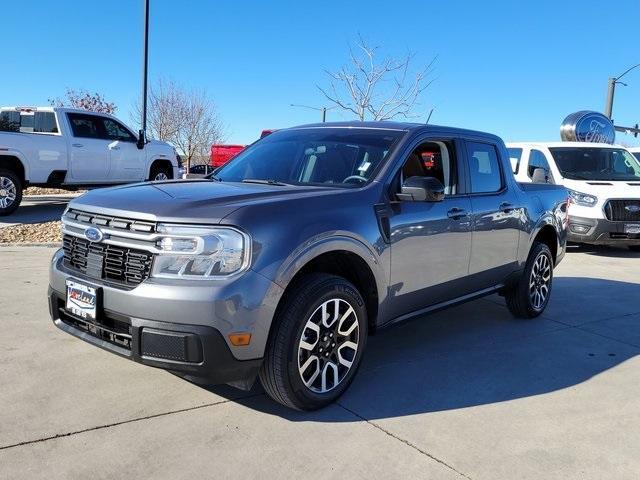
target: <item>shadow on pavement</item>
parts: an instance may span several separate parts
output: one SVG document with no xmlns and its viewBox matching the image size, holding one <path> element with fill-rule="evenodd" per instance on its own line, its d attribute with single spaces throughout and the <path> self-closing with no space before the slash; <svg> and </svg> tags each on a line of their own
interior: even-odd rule
<svg viewBox="0 0 640 480">
<path fill-rule="evenodd" d="M 634 252 L 624 246 L 614 246 L 592 245 L 581 244 L 579 245 L 569 245 L 567 251 L 568 254 L 575 253 L 583 253 L 589 255 L 614 258 L 623 258 L 627 257 L 638 258 L 640 257 L 640 252 Z M 640 239 L 639 241 L 638 240 L 640 246 Z"/>
<path fill-rule="evenodd" d="M 262 390 L 258 383 L 246 397 L 235 401 L 252 409 L 283 417 L 292 421 L 341 422 L 381 419 L 485 405 L 549 393 L 577 385 L 637 355 L 640 351 L 640 315 L 619 324 L 607 324 L 607 337 L 541 317 L 531 320 L 514 319 L 502 304 L 484 299 L 427 316 L 382 332 L 370 338 L 363 363 L 353 383 L 338 403 L 357 415 L 346 415 L 342 408 L 330 407 L 314 413 L 294 412 L 277 404 L 264 395 L 258 395 Z M 639 284 L 588 278 L 560 277 L 555 280 L 557 289 L 574 291 L 576 305 L 582 304 L 588 316 L 590 289 L 612 291 L 611 302 L 618 296 L 638 295 Z M 237 399 L 237 391 L 226 387 L 215 386 L 208 389 L 229 399 Z M 556 295 L 550 307 L 565 301 L 564 296 Z M 594 317 L 588 324 L 605 317 Z M 623 343 L 631 338 L 636 344 Z M 589 290 L 580 287 L 587 283 Z"/>
</svg>

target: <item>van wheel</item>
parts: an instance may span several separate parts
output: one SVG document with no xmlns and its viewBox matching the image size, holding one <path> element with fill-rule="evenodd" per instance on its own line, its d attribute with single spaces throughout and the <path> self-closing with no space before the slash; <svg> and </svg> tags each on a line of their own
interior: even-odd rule
<svg viewBox="0 0 640 480">
<path fill-rule="evenodd" d="M 516 283 L 506 290 L 505 295 L 507 307 L 514 316 L 521 318 L 533 318 L 538 316 L 545 310 L 550 298 L 553 279 L 553 258 L 550 250 L 545 243 L 535 242 L 532 248 L 522 275 Z"/>
<path fill-rule="evenodd" d="M 12 170 L 0 169 L 0 216 L 8 215 L 14 212 L 19 206 L 21 202 L 23 186 L 21 180 Z"/>
<path fill-rule="evenodd" d="M 172 174 L 170 169 L 166 167 L 162 166 L 152 166 L 149 179 L 151 181 L 160 181 L 172 179 Z"/>
<path fill-rule="evenodd" d="M 311 274 L 304 277 L 288 295 L 276 316 L 259 377 L 263 388 L 272 399 L 286 406 L 299 410 L 316 410 L 334 402 L 348 387 L 357 371 L 366 345 L 368 320 L 364 300 L 354 285 L 343 278 L 327 274 Z"/>
</svg>

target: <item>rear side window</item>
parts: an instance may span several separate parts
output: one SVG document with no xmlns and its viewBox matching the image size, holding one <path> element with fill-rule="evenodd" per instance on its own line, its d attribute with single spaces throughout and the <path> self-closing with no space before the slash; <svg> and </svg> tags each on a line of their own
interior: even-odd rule
<svg viewBox="0 0 640 480">
<path fill-rule="evenodd" d="M 497 151 L 494 145 L 477 142 L 466 142 L 472 193 L 488 193 L 500 191 L 502 187 L 502 180 Z"/>
<path fill-rule="evenodd" d="M 31 111 L 27 112 L 15 111 L 5 111 L 0 113 L 0 131 L 4 131 L 28 133 L 58 133 L 57 123 L 56 122 L 55 113 L 51 112 L 45 112 Z"/>
<path fill-rule="evenodd" d="M 70 113 L 68 115 L 74 137 L 87 138 L 104 138 L 103 125 L 100 117 L 89 115 Z"/>
<path fill-rule="evenodd" d="M 531 150 L 527 169 L 527 173 L 529 178 L 533 178 L 533 175 L 536 168 L 540 168 L 544 170 L 547 174 L 550 172 L 550 168 L 548 162 L 544 153 L 538 150 Z"/>
</svg>

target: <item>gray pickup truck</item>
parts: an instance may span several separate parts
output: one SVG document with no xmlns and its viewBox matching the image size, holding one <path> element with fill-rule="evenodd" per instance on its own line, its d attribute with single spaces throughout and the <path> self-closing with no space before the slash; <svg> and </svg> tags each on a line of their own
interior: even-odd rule
<svg viewBox="0 0 640 480">
<path fill-rule="evenodd" d="M 504 144 L 497 136 L 473 131 L 415 124 L 377 122 L 320 124 L 280 130 L 256 142 L 208 179 L 154 182 L 92 191 L 72 201 L 63 216 L 63 247 L 52 258 L 49 294 L 50 313 L 57 327 L 90 343 L 143 364 L 163 368 L 197 383 L 226 383 L 248 390 L 258 376 L 266 392 L 278 402 L 297 409 L 312 410 L 329 404 L 346 390 L 361 363 L 368 335 L 389 325 L 496 292 L 505 296 L 508 307 L 516 317 L 531 318 L 541 314 L 550 300 L 553 270 L 565 253 L 568 193 L 562 186 L 515 183 Z"/>
</svg>

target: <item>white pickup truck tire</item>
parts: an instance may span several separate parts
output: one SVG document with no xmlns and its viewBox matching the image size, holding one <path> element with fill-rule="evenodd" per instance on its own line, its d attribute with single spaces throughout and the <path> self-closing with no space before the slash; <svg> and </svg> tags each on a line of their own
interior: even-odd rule
<svg viewBox="0 0 640 480">
<path fill-rule="evenodd" d="M 167 166 L 161 164 L 157 165 L 153 165 L 150 172 L 149 181 L 158 181 L 169 180 L 173 177 L 172 173 L 172 169 L 168 166 Z"/>
<path fill-rule="evenodd" d="M 5 169 L 0 169 L 0 216 L 4 216 L 9 215 L 15 211 L 20 205 L 22 198 L 23 185 L 18 175 L 13 171 Z"/>
</svg>

